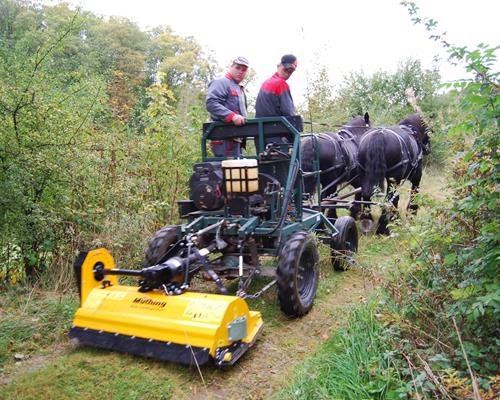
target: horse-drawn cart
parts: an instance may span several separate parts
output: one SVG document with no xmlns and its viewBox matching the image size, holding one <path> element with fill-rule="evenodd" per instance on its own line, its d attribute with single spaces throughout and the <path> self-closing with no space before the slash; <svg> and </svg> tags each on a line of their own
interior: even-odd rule
<svg viewBox="0 0 500 400">
<path fill-rule="evenodd" d="M 255 297 L 276 284 L 279 307 L 289 317 L 299 317 L 307 313 L 313 305 L 319 278 L 319 254 L 315 236 L 331 246 L 331 261 L 335 269 L 343 270 L 348 260 L 347 254 L 357 249 L 357 230 L 353 219 L 347 215 L 332 221 L 323 214 L 321 206 L 304 207 L 303 174 L 300 152 L 302 123 L 301 117 L 275 117 L 250 120 L 242 127 L 218 123 L 205 124 L 202 139 L 202 161 L 195 165 L 190 182 L 190 199 L 179 202 L 180 215 L 187 223 L 166 226 L 154 234 L 149 243 L 142 269 L 115 269 L 112 257 L 103 249 L 82 253 L 75 266 L 80 283 L 81 303 L 69 335 L 84 344 L 188 364 L 200 364 L 212 360 L 219 366 L 234 364 L 256 340 L 263 326 L 260 313 L 249 310 L 244 298 Z M 210 156 L 207 150 L 209 141 L 247 140 L 248 149 L 253 141 L 256 152 L 239 159 Z M 250 293 L 250 284 L 254 277 L 266 273 L 262 257 L 277 257 L 277 263 L 273 270 L 273 279 L 256 293 Z M 191 280 L 196 274 L 214 282 L 219 294 L 210 294 L 191 291 Z M 137 287 L 120 285 L 116 276 L 136 276 L 139 280 Z M 236 296 L 230 295 L 224 279 L 237 281 Z"/>
</svg>

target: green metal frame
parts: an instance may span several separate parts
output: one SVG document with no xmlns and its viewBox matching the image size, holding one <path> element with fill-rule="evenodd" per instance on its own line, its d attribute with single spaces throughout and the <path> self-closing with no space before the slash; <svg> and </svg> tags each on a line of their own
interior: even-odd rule
<svg viewBox="0 0 500 400">
<path fill-rule="evenodd" d="M 225 230 L 223 234 L 236 235 L 242 240 L 249 235 L 254 235 L 279 238 L 279 245 L 275 248 L 259 249 L 259 253 L 277 255 L 282 243 L 294 232 L 304 230 L 310 232 L 315 231 L 320 224 L 333 236 L 339 232 L 332 223 L 319 211 L 311 209 L 303 209 L 302 204 L 303 189 L 302 180 L 303 179 L 300 161 L 300 155 L 301 133 L 284 117 L 267 117 L 246 120 L 246 125 L 256 124 L 258 128 L 256 136 L 246 134 L 245 137 L 252 137 L 258 141 L 258 148 L 265 149 L 265 131 L 264 127 L 266 123 L 282 123 L 293 137 L 293 146 L 290 156 L 287 180 L 284 187 L 285 193 L 292 191 L 290 199 L 294 198 L 295 212 L 294 218 L 288 217 L 280 230 L 274 230 L 279 219 L 265 220 L 255 216 L 248 218 L 229 216 L 222 211 L 202 213 L 196 219 L 184 226 L 185 233 L 193 233 L 218 222 L 223 218 L 228 222 L 230 227 Z M 201 141 L 202 158 L 203 162 L 227 160 L 227 157 L 212 157 L 207 154 L 207 143 L 211 138 L 214 128 L 228 125 L 221 122 L 213 122 L 204 130 Z M 294 164 L 298 165 L 297 177 L 293 183 L 293 169 Z M 288 204 L 283 203 L 280 215 L 288 212 Z M 319 171 L 318 150 L 314 164 Z M 236 133 L 227 138 L 239 137 Z M 245 158 L 259 158 L 255 156 L 245 156 Z M 316 175 L 319 182 L 319 172 Z"/>
</svg>

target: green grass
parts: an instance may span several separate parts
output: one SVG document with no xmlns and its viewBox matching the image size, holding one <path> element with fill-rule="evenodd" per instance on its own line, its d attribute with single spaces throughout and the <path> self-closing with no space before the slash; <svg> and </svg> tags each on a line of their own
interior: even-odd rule
<svg viewBox="0 0 500 400">
<path fill-rule="evenodd" d="M 296 372 L 291 384 L 277 394 L 276 399 L 299 399 L 303 400 L 334 399 L 395 399 L 405 392 L 405 383 L 400 380 L 396 369 L 393 364 L 393 355 L 390 350 L 389 342 L 382 326 L 374 316 L 375 301 L 353 311 L 345 327 L 339 328 L 331 338 L 321 346 L 315 355 L 307 361 L 301 369 Z"/>
<path fill-rule="evenodd" d="M 316 296 L 316 300 L 321 300 L 333 292 L 340 282 L 347 277 L 345 273 L 334 271 L 331 260 L 330 246 L 325 244 L 319 244 L 320 260 L 320 274 L 318 286 L 318 290 Z"/>
<path fill-rule="evenodd" d="M 46 350 L 50 345 L 63 339 L 71 323 L 73 314 L 78 306 L 78 301 L 75 296 L 67 294 L 55 294 L 51 292 L 39 292 L 25 288 L 9 289 L 0 296 L 0 371 L 8 364 L 13 363 L 15 354 L 27 356 Z"/>
<path fill-rule="evenodd" d="M 406 398 L 411 389 L 411 383 L 406 382 L 407 377 L 400 376 L 397 365 L 401 360 L 400 355 L 394 353 L 394 336 L 384 324 L 375 317 L 380 306 L 375 299 L 367 304 L 358 306 L 348 317 L 346 325 L 338 329 L 328 341 L 321 345 L 317 352 L 294 374 L 289 385 L 276 394 L 276 399 L 360 399 L 393 399 Z M 388 237 L 371 235 L 361 237 L 357 257 L 358 267 L 382 283 L 386 277 L 408 266 L 407 249 L 414 240 L 414 231 L 422 221 L 429 218 L 429 208 L 432 204 L 420 208 L 417 218 L 406 215 L 403 210 L 408 199 L 406 187 L 401 192 L 400 208 L 401 220 L 396 221 L 391 228 L 392 234 Z M 445 180 L 442 171 L 427 170 L 423 178 L 422 195 L 441 201 L 446 200 Z M 378 214 L 376 207 L 373 214 Z"/>
<path fill-rule="evenodd" d="M 84 400 L 105 399 L 171 399 L 172 383 L 162 373 L 162 367 L 161 363 L 152 362 L 136 357 L 90 349 L 85 349 L 57 359 L 51 364 L 39 370 L 21 377 L 0 391 L 0 398 L 7 400 L 12 399 L 49 399 L 53 400 L 74 399 Z"/>
</svg>

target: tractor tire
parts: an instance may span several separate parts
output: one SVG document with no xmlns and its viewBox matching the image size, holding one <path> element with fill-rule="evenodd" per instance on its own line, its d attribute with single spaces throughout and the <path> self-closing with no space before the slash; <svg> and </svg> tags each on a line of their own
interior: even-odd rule
<svg viewBox="0 0 500 400">
<path fill-rule="evenodd" d="M 144 260 L 143 265 L 145 267 L 153 266 L 161 263 L 166 260 L 166 256 L 168 252 L 177 242 L 177 226 L 165 226 L 156 232 L 149 240 L 148 246 L 145 252 Z"/>
<path fill-rule="evenodd" d="M 330 246 L 331 248 L 331 260 L 333 268 L 337 271 L 346 271 L 350 265 L 349 260 L 358 248 L 358 233 L 355 221 L 351 216 L 342 216 L 336 220 L 335 225 L 339 232 L 338 234 L 332 237 Z"/>
<path fill-rule="evenodd" d="M 291 317 L 299 317 L 305 315 L 312 307 L 317 290 L 319 275 L 319 255 L 317 246 L 314 240 L 308 237 L 306 232 L 296 232 L 291 235 L 284 245 L 280 253 L 277 270 L 277 285 L 278 299 L 281 310 L 287 315 Z"/>
</svg>

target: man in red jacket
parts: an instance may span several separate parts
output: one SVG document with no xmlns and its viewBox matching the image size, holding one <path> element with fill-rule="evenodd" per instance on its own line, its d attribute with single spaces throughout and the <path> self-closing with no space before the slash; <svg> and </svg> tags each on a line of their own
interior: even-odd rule
<svg viewBox="0 0 500 400">
<path fill-rule="evenodd" d="M 282 56 L 280 64 L 277 65 L 277 72 L 263 83 L 259 92 L 256 102 L 256 117 L 285 116 L 292 116 L 296 115 L 295 108 L 287 81 L 296 69 L 297 65 L 297 58 L 291 54 Z"/>
<path fill-rule="evenodd" d="M 256 102 L 256 117 L 288 116 L 292 116 L 296 115 L 295 107 L 293 101 L 287 81 L 297 68 L 297 58 L 291 54 L 287 54 L 282 57 L 280 62 L 277 66 L 277 72 L 263 83 L 259 92 Z M 286 182 L 288 171 L 288 166 L 282 163 L 274 166 L 270 172 L 273 176 L 277 177 L 280 182 Z M 285 137 L 273 137 L 269 138 L 265 138 L 265 143 L 284 144 L 289 140 Z M 258 154 L 262 151 L 256 143 Z"/>
</svg>

